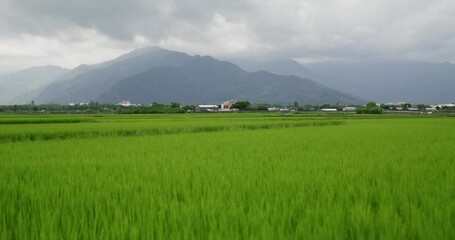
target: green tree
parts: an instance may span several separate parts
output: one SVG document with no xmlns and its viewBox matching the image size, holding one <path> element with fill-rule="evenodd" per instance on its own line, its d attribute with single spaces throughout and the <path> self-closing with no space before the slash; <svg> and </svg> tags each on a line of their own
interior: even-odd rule
<svg viewBox="0 0 455 240">
<path fill-rule="evenodd" d="M 240 110 L 244 110 L 248 108 L 251 104 L 250 102 L 246 101 L 239 101 L 232 105 L 232 108 L 236 108 Z"/>
<path fill-rule="evenodd" d="M 194 112 L 196 108 L 196 106 L 194 105 L 185 105 L 183 108 L 184 111 L 187 112 Z"/>
<path fill-rule="evenodd" d="M 298 102 L 296 101 L 295 100 L 292 104 L 292 106 L 293 108 L 298 109 L 300 106 Z"/>
<path fill-rule="evenodd" d="M 381 114 L 383 110 L 382 108 L 378 107 L 376 103 L 374 102 L 370 102 L 364 107 L 360 107 L 356 109 L 356 113 L 359 114 Z"/>
<path fill-rule="evenodd" d="M 377 107 L 377 106 L 376 102 L 369 102 L 366 104 L 366 108 L 372 108 Z"/>
<path fill-rule="evenodd" d="M 171 108 L 180 108 L 181 105 L 180 104 L 176 102 L 172 102 L 171 104 Z"/>
<path fill-rule="evenodd" d="M 320 106 L 321 109 L 327 108 L 331 108 L 331 105 L 327 103 Z"/>
<path fill-rule="evenodd" d="M 256 107 L 257 111 L 267 111 L 268 109 L 268 105 L 266 104 L 257 104 Z"/>
<path fill-rule="evenodd" d="M 406 103 L 402 105 L 403 110 L 407 110 L 411 107 L 413 106 L 409 103 Z"/>
<path fill-rule="evenodd" d="M 383 104 L 382 104 L 379 106 L 383 109 L 387 110 L 391 110 L 392 108 L 392 106 Z"/>
</svg>

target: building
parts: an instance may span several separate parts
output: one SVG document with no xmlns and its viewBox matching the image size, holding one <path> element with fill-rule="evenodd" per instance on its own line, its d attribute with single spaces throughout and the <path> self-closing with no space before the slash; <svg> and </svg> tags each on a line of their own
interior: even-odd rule
<svg viewBox="0 0 455 240">
<path fill-rule="evenodd" d="M 385 106 L 402 106 L 406 104 L 411 104 L 407 102 L 390 102 L 388 103 L 384 103 Z"/>
<path fill-rule="evenodd" d="M 344 112 L 355 112 L 356 111 L 356 107 L 345 107 L 341 110 Z"/>
<path fill-rule="evenodd" d="M 198 112 L 211 112 L 218 111 L 220 109 L 218 105 L 197 105 L 195 111 Z"/>
<path fill-rule="evenodd" d="M 72 102 L 68 104 L 70 105 L 68 106 L 78 106 L 79 105 L 80 106 L 89 105 L 89 103 L 81 102 Z"/>
<path fill-rule="evenodd" d="M 321 111 L 326 112 L 337 112 L 337 109 L 333 108 L 324 108 L 322 109 L 321 110 Z"/>
<path fill-rule="evenodd" d="M 124 106 L 122 107 L 128 107 L 141 106 L 141 104 L 134 104 L 129 101 L 129 100 L 125 100 L 120 102 L 116 105 Z"/>
<path fill-rule="evenodd" d="M 234 99 L 234 100 L 227 101 L 222 103 L 221 106 L 221 110 L 223 111 L 227 111 L 232 108 L 232 104 L 233 105 L 238 101 Z"/>
<path fill-rule="evenodd" d="M 455 107 L 455 104 L 451 103 L 452 104 L 448 103 L 450 104 L 438 104 L 433 106 L 433 107 L 441 109 L 446 108 Z"/>
<path fill-rule="evenodd" d="M 117 105 L 121 105 L 122 106 L 127 107 L 131 106 L 131 102 L 128 100 L 124 100 L 126 101 L 122 101 L 117 104 Z"/>
</svg>

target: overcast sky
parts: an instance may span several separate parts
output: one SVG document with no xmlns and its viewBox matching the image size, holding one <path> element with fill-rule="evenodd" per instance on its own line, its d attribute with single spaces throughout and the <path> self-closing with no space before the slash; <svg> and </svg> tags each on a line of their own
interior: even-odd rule
<svg viewBox="0 0 455 240">
<path fill-rule="evenodd" d="M 210 55 L 221 58 L 249 57 L 262 58 L 294 58 L 306 62 L 337 60 L 356 61 L 397 60 L 437 62 L 455 61 L 455 0 L 449 0 L 216 0 L 28 0 L 0 0 L 0 72 L 9 71 L 37 65 L 56 65 L 71 68 L 83 63 L 90 64 L 110 59 L 136 48 L 147 46 L 158 46 L 172 50 L 184 51 L 190 54 Z"/>
</svg>

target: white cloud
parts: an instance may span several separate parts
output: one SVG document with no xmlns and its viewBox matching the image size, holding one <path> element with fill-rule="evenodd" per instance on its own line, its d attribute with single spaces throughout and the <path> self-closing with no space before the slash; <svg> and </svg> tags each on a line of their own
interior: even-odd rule
<svg viewBox="0 0 455 240">
<path fill-rule="evenodd" d="M 230 20 L 221 14 L 216 12 L 215 13 L 205 29 L 195 30 L 193 35 L 187 33 L 183 34 L 169 35 L 159 41 L 157 45 L 161 47 L 184 51 L 194 54 L 201 54 L 221 56 L 227 56 L 234 55 L 239 56 L 253 54 L 259 54 L 270 49 L 272 47 L 262 43 L 256 37 L 254 32 L 246 23 L 241 20 Z"/>
<path fill-rule="evenodd" d="M 50 65 L 56 65 L 68 68 L 73 68 L 82 63 L 92 64 L 111 59 L 132 49 L 129 44 L 118 42 L 99 34 L 96 30 L 79 28 L 72 31 L 71 35 L 63 34 L 49 38 L 27 34 L 22 34 L 13 38 L 0 38 L 0 65 L 5 69 L 19 69 L 33 66 Z"/>
<path fill-rule="evenodd" d="M 1 0 L 0 5 L 0 71 L 31 65 L 52 64 L 72 67 L 81 63 L 92 63 L 108 59 L 137 47 L 154 45 L 195 54 L 235 57 L 244 56 L 285 57 L 303 59 L 338 59 L 359 60 L 378 59 L 440 61 L 455 61 L 455 34 L 452 30 L 455 26 L 455 2 L 451 0 L 288 0 L 224 0 L 219 1 L 201 0 L 174 0 L 170 1 L 150 0 L 97 0 L 64 1 L 58 0 Z"/>
</svg>

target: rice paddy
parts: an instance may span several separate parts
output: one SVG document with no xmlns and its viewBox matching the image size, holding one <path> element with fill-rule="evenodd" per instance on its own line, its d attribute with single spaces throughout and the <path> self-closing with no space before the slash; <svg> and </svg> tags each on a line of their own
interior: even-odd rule
<svg viewBox="0 0 455 240">
<path fill-rule="evenodd" d="M 455 118 L 440 116 L 379 116 L 297 114 L 289 116 L 278 114 L 183 114 L 179 115 L 0 115 L 0 239 L 455 239 Z"/>
</svg>

